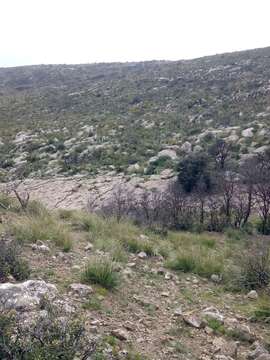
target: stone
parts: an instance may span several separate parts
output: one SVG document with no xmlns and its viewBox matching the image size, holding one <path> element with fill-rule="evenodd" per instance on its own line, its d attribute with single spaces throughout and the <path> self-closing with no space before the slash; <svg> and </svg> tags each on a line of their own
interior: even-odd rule
<svg viewBox="0 0 270 360">
<path fill-rule="evenodd" d="M 253 137 L 253 134 L 254 128 L 251 127 L 251 128 L 244 129 L 241 133 L 241 134 L 244 138 L 248 138 Z"/>
<path fill-rule="evenodd" d="M 270 354 L 264 353 L 266 354 L 261 354 L 260 356 L 255 359 L 257 360 L 270 360 Z"/>
<path fill-rule="evenodd" d="M 74 283 L 69 286 L 69 287 L 72 292 L 77 295 L 81 297 L 85 297 L 93 293 L 93 290 L 91 286 L 83 284 L 78 283 Z"/>
<path fill-rule="evenodd" d="M 15 284 L 9 283 L 0 284 L 0 311 L 7 310 L 15 310 L 23 312 L 26 311 L 31 311 L 35 310 L 39 308 L 43 299 L 45 298 L 49 300 L 49 301 L 55 299 L 58 293 L 55 285 L 44 282 L 46 281 L 36 280 L 29 280 L 19 284 Z"/>
<path fill-rule="evenodd" d="M 137 162 L 136 164 L 129 165 L 127 169 L 128 172 L 131 173 L 136 172 L 140 170 L 140 166 Z"/>
<path fill-rule="evenodd" d="M 129 336 L 129 335 L 126 330 L 119 328 L 120 329 L 116 329 L 112 330 L 111 334 L 120 340 L 124 341 L 128 340 Z"/>
<path fill-rule="evenodd" d="M 247 298 L 254 300 L 258 299 L 258 294 L 255 290 L 251 290 L 247 295 Z"/>
<path fill-rule="evenodd" d="M 142 252 L 138 253 L 137 257 L 138 255 L 138 258 L 143 259 L 147 258 L 147 254 L 145 252 L 141 251 Z"/>
<path fill-rule="evenodd" d="M 255 341 L 256 340 L 256 336 L 252 333 L 249 327 L 245 324 L 241 324 L 235 319 L 225 319 L 224 323 L 227 328 L 228 331 L 232 331 L 237 334 L 239 338 L 243 341 L 249 342 L 251 343 Z"/>
<path fill-rule="evenodd" d="M 33 244 L 31 247 L 33 251 L 36 251 L 44 253 L 50 253 L 50 251 L 51 251 L 49 247 L 43 244 L 41 245 Z"/>
<path fill-rule="evenodd" d="M 232 341 L 227 341 L 220 337 L 218 337 L 213 340 L 213 345 L 216 353 L 217 352 L 220 354 L 232 357 L 232 358 L 236 358 L 237 357 L 237 353 L 238 345 L 236 342 Z"/>
<path fill-rule="evenodd" d="M 84 250 L 87 251 L 91 251 L 93 248 L 93 244 L 89 243 L 85 246 Z"/>
<path fill-rule="evenodd" d="M 173 170 L 169 169 L 164 169 L 160 174 L 160 178 L 163 180 L 169 179 L 173 177 L 174 175 L 174 174 Z"/>
<path fill-rule="evenodd" d="M 182 316 L 183 314 L 182 309 L 183 308 L 179 307 L 175 309 L 174 312 L 174 316 Z"/>
<path fill-rule="evenodd" d="M 195 315 L 191 314 L 185 314 L 187 315 L 183 315 L 183 320 L 189 325 L 193 327 L 198 329 L 202 328 L 204 324 L 203 323 L 201 319 Z"/>
<path fill-rule="evenodd" d="M 224 322 L 224 317 L 217 309 L 213 307 L 209 307 L 202 311 L 201 316 L 205 319 L 210 319 L 215 320 L 221 323 L 222 325 Z"/>
<path fill-rule="evenodd" d="M 211 281 L 215 283 L 219 283 L 221 280 L 220 276 L 216 274 L 212 274 L 210 280 L 211 278 Z"/>
<path fill-rule="evenodd" d="M 181 147 L 181 149 L 183 152 L 190 153 L 192 150 L 192 144 L 189 142 L 187 141 L 183 143 Z"/>
<path fill-rule="evenodd" d="M 260 356 L 265 355 L 269 355 L 268 351 L 261 345 L 260 344 L 256 344 L 256 346 L 254 350 L 252 351 L 247 355 L 247 359 L 252 360 L 257 360 Z"/>
<path fill-rule="evenodd" d="M 163 157 L 167 157 L 173 160 L 177 159 L 177 155 L 175 150 L 169 149 L 164 149 L 159 152 L 157 156 L 158 158 Z"/>
<path fill-rule="evenodd" d="M 164 275 L 165 280 L 171 280 L 173 277 L 174 276 L 170 273 L 169 272 L 165 273 L 165 277 Z"/>
</svg>

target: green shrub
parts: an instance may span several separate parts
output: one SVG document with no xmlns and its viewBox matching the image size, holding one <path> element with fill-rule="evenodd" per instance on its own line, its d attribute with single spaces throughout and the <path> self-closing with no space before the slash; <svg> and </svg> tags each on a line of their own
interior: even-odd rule
<svg viewBox="0 0 270 360">
<path fill-rule="evenodd" d="M 252 289 L 256 289 L 265 288 L 270 282 L 270 251 L 268 247 L 259 246 L 258 248 L 250 250 L 250 251 L 242 262 L 241 267 L 241 271 L 239 281 L 241 287 L 251 290 Z"/>
<path fill-rule="evenodd" d="M 225 234 L 227 237 L 227 238 L 235 241 L 239 241 L 243 239 L 244 233 L 240 230 L 231 228 L 227 228 L 229 229 L 226 229 Z"/>
<path fill-rule="evenodd" d="M 111 289 L 115 288 L 118 284 L 119 280 L 117 272 L 115 270 L 115 266 L 113 262 L 109 258 L 105 258 L 101 259 L 94 258 L 92 261 L 87 264 L 81 276 L 82 283 L 98 284 L 102 286 L 107 289 Z"/>
<path fill-rule="evenodd" d="M 11 242 L 1 238 L 0 243 L 0 281 L 7 281 L 8 275 L 12 275 L 15 279 L 20 281 L 24 280 L 28 278 L 30 274 L 30 270 L 27 262 L 22 260 L 19 255 L 20 251 L 19 247 L 15 242 Z"/>
<path fill-rule="evenodd" d="M 39 319 L 35 325 L 30 327 L 25 331 L 22 324 L 18 323 L 15 313 L 7 312 L 0 313 L 0 359 L 25 360 L 57 360 L 61 359 L 66 360 L 72 360 L 76 357 L 83 359 L 91 356 L 95 351 L 96 345 L 93 340 L 86 339 L 85 329 L 83 323 L 78 319 L 72 318 L 68 320 L 61 317 L 56 313 L 49 309 L 48 317 Z"/>
</svg>

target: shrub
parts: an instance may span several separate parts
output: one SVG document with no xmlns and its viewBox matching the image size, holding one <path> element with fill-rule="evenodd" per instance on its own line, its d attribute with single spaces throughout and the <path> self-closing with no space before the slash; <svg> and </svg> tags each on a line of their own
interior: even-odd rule
<svg viewBox="0 0 270 360">
<path fill-rule="evenodd" d="M 90 358 L 90 355 L 95 353 L 96 345 L 92 340 L 86 339 L 85 329 L 83 323 L 78 319 L 72 318 L 68 320 L 62 317 L 50 309 L 48 312 L 48 316 L 38 319 L 37 323 L 30 327 L 26 331 L 22 324 L 18 321 L 17 317 L 14 313 L 6 312 L 0 314 L 0 358 L 10 360 L 47 360 L 45 359 L 56 360 L 60 359 L 71 360 L 78 356 L 82 359 Z"/>
<path fill-rule="evenodd" d="M 115 269 L 114 263 L 108 258 L 103 257 L 105 258 L 101 259 L 96 258 L 87 264 L 81 276 L 82 283 L 90 283 L 98 284 L 102 286 L 107 289 L 111 289 L 115 288 L 118 284 L 118 275 Z"/>
<path fill-rule="evenodd" d="M 259 246 L 258 248 L 250 250 L 242 264 L 239 282 L 241 287 L 248 289 L 254 289 L 265 288 L 270 282 L 270 251 L 268 247 L 263 246 Z"/>
<path fill-rule="evenodd" d="M 20 281 L 24 280 L 28 278 L 30 274 L 30 270 L 28 264 L 19 257 L 19 250 L 18 245 L 14 242 L 8 241 L 2 238 L 0 241 L 0 281 L 7 281 L 8 275 L 12 275 L 15 279 Z"/>
</svg>

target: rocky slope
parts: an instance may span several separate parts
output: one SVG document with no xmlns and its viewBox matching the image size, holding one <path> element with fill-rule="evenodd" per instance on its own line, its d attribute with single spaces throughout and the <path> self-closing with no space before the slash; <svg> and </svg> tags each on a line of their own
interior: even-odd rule
<svg viewBox="0 0 270 360">
<path fill-rule="evenodd" d="M 103 174 L 112 171 L 123 173 L 155 174 L 166 168 L 173 168 L 179 157 L 191 151 L 201 151 L 207 147 L 216 136 L 234 144 L 234 157 L 238 159 L 252 153 L 264 151 L 269 144 L 270 96 L 270 48 L 266 48 L 184 61 L 157 61 L 138 63 L 111 64 L 36 66 L 0 69 L 0 160 L 1 176 L 4 181 L 21 167 L 25 176 L 38 176 L 71 175 L 77 173 L 86 175 Z"/>
</svg>

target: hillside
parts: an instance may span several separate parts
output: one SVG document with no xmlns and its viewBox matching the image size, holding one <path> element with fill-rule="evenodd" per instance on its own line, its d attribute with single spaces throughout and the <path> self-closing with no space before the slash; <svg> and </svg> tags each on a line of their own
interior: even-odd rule
<svg viewBox="0 0 270 360">
<path fill-rule="evenodd" d="M 46 65 L 0 69 L 0 136 L 1 140 L 0 155 L 1 179 L 5 180 L 17 169 L 23 167 L 25 176 L 41 177 L 45 176 L 82 174 L 87 175 L 114 171 L 118 173 L 126 172 L 148 175 L 159 173 L 162 169 L 174 167 L 175 162 L 187 152 L 204 150 L 217 135 L 234 144 L 234 157 L 238 159 L 250 153 L 263 151 L 269 144 L 270 96 L 270 48 L 266 48 L 201 58 L 187 61 L 156 61 L 137 63 L 123 63 L 80 65 Z"/>
</svg>

